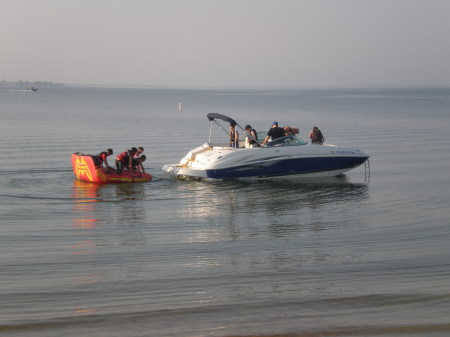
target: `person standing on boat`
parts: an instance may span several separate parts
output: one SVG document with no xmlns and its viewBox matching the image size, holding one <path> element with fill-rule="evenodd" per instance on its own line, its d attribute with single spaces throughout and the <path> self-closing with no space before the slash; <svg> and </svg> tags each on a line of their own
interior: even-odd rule
<svg viewBox="0 0 450 337">
<path fill-rule="evenodd" d="M 116 161 L 115 162 L 117 169 L 117 173 L 121 174 L 124 168 L 129 168 L 129 171 L 131 174 L 132 170 L 132 166 L 134 155 L 139 151 L 134 147 L 130 150 L 128 150 L 121 153 L 116 157 Z"/>
<path fill-rule="evenodd" d="M 235 129 L 235 125 L 231 125 L 230 123 L 230 129 L 229 140 L 230 146 L 235 148 L 239 148 L 239 134 L 237 130 Z"/>
<path fill-rule="evenodd" d="M 321 131 L 315 126 L 310 132 L 309 136 L 313 144 L 323 144 L 324 140 L 324 137 Z"/>
<path fill-rule="evenodd" d="M 245 141 L 245 146 L 246 148 L 259 147 L 258 138 L 256 130 L 251 127 L 251 125 L 246 125 L 245 128 L 248 134 Z"/>
<path fill-rule="evenodd" d="M 100 166 L 104 167 L 105 171 L 109 171 L 109 170 L 113 169 L 113 168 L 109 166 L 107 161 L 107 157 L 113 154 L 113 150 L 111 149 L 107 149 L 107 150 L 102 152 L 96 156 L 98 159 L 100 163 Z"/>
<path fill-rule="evenodd" d="M 278 122 L 274 121 L 272 124 L 272 126 L 268 132 L 261 146 L 264 146 L 269 140 L 271 137 L 271 140 L 274 140 L 281 137 L 285 136 L 283 128 L 278 127 Z"/>
</svg>

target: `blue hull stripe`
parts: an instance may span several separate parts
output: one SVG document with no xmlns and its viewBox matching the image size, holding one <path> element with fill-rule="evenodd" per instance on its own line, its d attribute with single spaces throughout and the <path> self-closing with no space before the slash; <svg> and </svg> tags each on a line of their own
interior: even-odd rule
<svg viewBox="0 0 450 337">
<path fill-rule="evenodd" d="M 323 158 L 309 158 L 285 159 L 277 161 L 255 163 L 255 164 L 239 166 L 229 168 L 214 170 L 206 170 L 207 178 L 224 179 L 228 179 L 250 177 L 270 177 L 290 175 L 296 175 L 319 172 L 345 169 L 349 169 L 360 165 L 366 161 L 368 157 L 327 157 Z"/>
</svg>

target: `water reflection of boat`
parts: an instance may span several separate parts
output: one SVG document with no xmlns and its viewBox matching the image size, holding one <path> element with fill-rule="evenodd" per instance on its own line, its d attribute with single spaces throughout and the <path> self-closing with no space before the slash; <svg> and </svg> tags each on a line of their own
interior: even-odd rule
<svg viewBox="0 0 450 337">
<path fill-rule="evenodd" d="M 72 190 L 73 209 L 74 213 L 73 223 L 75 227 L 80 228 L 95 228 L 99 219 L 95 215 L 96 203 L 100 201 L 99 197 L 98 188 L 102 186 L 97 184 L 89 184 L 85 182 L 78 180 L 74 180 Z"/>
<path fill-rule="evenodd" d="M 126 224 L 126 228 L 137 222 L 144 222 L 146 218 L 147 214 L 142 202 L 146 197 L 144 184 L 94 184 L 75 179 L 73 181 L 72 194 L 73 208 L 72 206 L 73 224 L 76 228 L 91 229 L 96 228 L 99 223 L 112 225 L 116 223 Z M 135 236 L 136 233 L 127 232 L 122 237 L 123 240 L 133 244 L 141 244 L 142 240 L 139 236 Z M 111 208 L 112 204 L 116 205 Z"/>
<path fill-rule="evenodd" d="M 75 176 L 82 181 L 104 184 L 113 183 L 130 183 L 151 181 L 153 177 L 151 174 L 137 171 L 125 171 L 121 174 L 119 174 L 115 171 L 110 171 L 106 172 L 102 166 L 97 161 L 96 156 L 81 154 L 83 153 L 76 153 L 72 154 L 72 166 Z"/>
<path fill-rule="evenodd" d="M 162 169 L 179 177 L 191 177 L 203 179 L 227 179 L 250 180 L 295 180 L 309 178 L 336 176 L 357 167 L 366 162 L 370 156 L 360 149 L 337 146 L 329 144 L 318 145 L 306 142 L 292 135 L 272 140 L 265 147 L 243 148 L 230 147 L 228 143 L 214 144 L 209 141 L 203 145 L 192 150 L 176 164 L 166 164 Z M 206 116 L 212 122 L 218 124 L 221 129 L 226 130 L 215 120 L 221 120 L 227 122 L 232 126 L 240 126 L 232 119 L 221 114 L 211 113 Z"/>
<path fill-rule="evenodd" d="M 190 203 L 191 207 L 184 209 L 186 218 L 197 218 L 213 216 L 233 217 L 240 213 L 251 214 L 271 213 L 279 215 L 284 212 L 292 210 L 299 213 L 303 209 L 307 214 L 308 210 L 322 207 L 335 208 L 342 204 L 350 204 L 354 202 L 360 202 L 368 198 L 369 185 L 351 182 L 344 176 L 339 176 L 301 182 L 258 181 L 250 183 L 237 181 L 218 181 L 211 184 L 202 184 L 197 181 L 189 181 L 177 187 L 182 195 L 186 191 L 195 191 L 195 202 Z"/>
<path fill-rule="evenodd" d="M 362 222 L 362 213 L 354 210 L 364 208 L 355 205 L 364 205 L 365 201 L 370 197 L 369 186 L 361 183 L 352 183 L 343 178 L 339 178 L 319 180 L 313 183 L 261 181 L 250 183 L 235 181 L 219 181 L 206 184 L 196 181 L 188 181 L 178 185 L 178 192 L 182 195 L 186 193 L 190 195 L 190 201 L 180 208 L 184 219 L 192 219 L 198 226 L 194 226 L 186 232 L 186 240 L 190 242 L 214 242 L 226 238 L 230 240 L 245 240 L 264 233 L 274 237 L 286 237 L 296 233 L 315 233 L 319 231 L 340 228 L 347 226 L 359 226 Z"/>
<path fill-rule="evenodd" d="M 145 198 L 145 187 L 141 184 L 94 184 L 83 181 L 74 178 L 72 192 L 72 197 L 75 204 L 80 205 L 80 207 L 90 207 L 82 205 L 84 204 L 108 202 L 121 202 L 129 200 L 140 200 Z"/>
</svg>

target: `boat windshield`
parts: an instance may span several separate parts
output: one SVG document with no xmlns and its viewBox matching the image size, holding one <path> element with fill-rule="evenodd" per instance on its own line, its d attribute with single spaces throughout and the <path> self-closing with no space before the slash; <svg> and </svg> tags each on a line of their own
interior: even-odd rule
<svg viewBox="0 0 450 337">
<path fill-rule="evenodd" d="M 309 144 L 304 140 L 300 139 L 293 135 L 289 135 L 287 136 L 281 137 L 267 143 L 266 145 L 267 147 L 278 146 L 296 146 L 305 145 Z"/>
</svg>

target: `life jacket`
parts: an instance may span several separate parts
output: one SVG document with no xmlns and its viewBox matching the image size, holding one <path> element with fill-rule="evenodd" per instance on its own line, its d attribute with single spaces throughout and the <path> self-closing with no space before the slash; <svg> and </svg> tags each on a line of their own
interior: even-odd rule
<svg viewBox="0 0 450 337">
<path fill-rule="evenodd" d="M 251 139 L 250 137 L 249 144 L 257 144 L 258 137 L 257 133 L 255 129 L 251 129 L 249 133 L 252 137 Z M 255 137 L 253 137 L 252 133 L 254 130 Z"/>
<path fill-rule="evenodd" d="M 123 163 L 128 162 L 129 158 L 130 151 L 128 150 L 126 151 L 125 151 L 119 154 L 116 158 L 118 161 L 123 162 Z"/>
<path fill-rule="evenodd" d="M 105 159 L 109 154 L 108 152 L 104 151 L 102 152 L 97 155 L 97 157 L 101 164 L 103 163 Z"/>
</svg>

